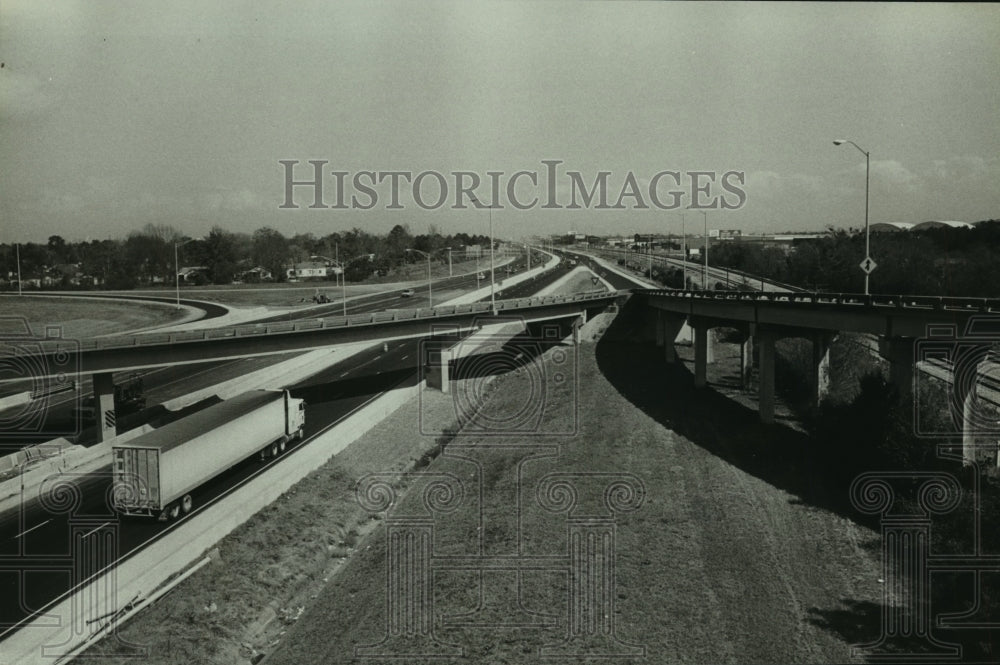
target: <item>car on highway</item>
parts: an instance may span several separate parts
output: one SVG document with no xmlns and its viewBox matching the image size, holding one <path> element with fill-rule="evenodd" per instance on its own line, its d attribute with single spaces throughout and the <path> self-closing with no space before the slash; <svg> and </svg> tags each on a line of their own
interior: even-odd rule
<svg viewBox="0 0 1000 665">
<path fill-rule="evenodd" d="M 412 297 L 413 297 L 415 293 L 414 289 L 406 289 L 401 292 L 401 297 L 407 298 Z"/>
</svg>

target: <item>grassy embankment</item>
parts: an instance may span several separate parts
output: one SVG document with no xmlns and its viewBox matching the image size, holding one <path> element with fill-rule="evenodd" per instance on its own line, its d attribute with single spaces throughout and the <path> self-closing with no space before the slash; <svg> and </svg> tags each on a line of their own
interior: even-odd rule
<svg viewBox="0 0 1000 665">
<path fill-rule="evenodd" d="M 45 326 L 61 326 L 63 337 L 71 339 L 80 339 L 167 324 L 182 319 L 186 312 L 169 306 L 129 302 L 43 296 L 4 296 L 1 300 L 5 314 L 0 321 L 0 334 L 17 334 L 24 330 L 21 321 L 26 321 L 35 336 L 45 336 Z"/>
</svg>

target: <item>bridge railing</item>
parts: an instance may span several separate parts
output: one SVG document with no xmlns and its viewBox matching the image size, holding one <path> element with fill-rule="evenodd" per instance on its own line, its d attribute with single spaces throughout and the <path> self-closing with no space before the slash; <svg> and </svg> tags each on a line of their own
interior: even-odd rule
<svg viewBox="0 0 1000 665">
<path fill-rule="evenodd" d="M 384 310 L 379 312 L 325 317 L 297 321 L 250 323 L 232 326 L 173 332 L 155 332 L 126 336 L 118 336 L 79 341 L 80 351 L 89 351 L 154 345 L 175 344 L 241 337 L 376 325 L 390 322 L 428 320 L 443 317 L 480 313 L 485 314 L 491 313 L 490 302 L 476 302 L 467 304 L 430 308 Z M 606 300 L 628 295 L 628 291 L 610 292 L 603 291 L 564 295 L 556 295 L 496 301 L 497 311 L 521 311 L 554 304 Z M 59 348 L 59 342 L 41 342 L 42 347 Z"/>
<path fill-rule="evenodd" d="M 961 311 L 981 313 L 1000 313 L 1000 299 L 928 296 L 834 293 L 810 292 L 772 292 L 750 291 L 645 289 L 633 289 L 631 293 L 684 300 L 739 301 L 746 302 L 830 305 L 925 310 Z"/>
<path fill-rule="evenodd" d="M 767 277 L 763 277 L 726 266 L 715 264 L 710 261 L 708 265 L 709 270 L 716 271 L 716 276 L 712 278 L 718 280 L 718 272 L 726 271 L 727 276 L 726 280 L 731 283 L 740 282 L 750 286 L 763 282 L 771 286 L 778 287 L 795 292 L 806 291 L 800 286 L 786 283 Z M 587 252 L 595 253 L 605 258 L 616 259 L 628 255 L 635 258 L 635 262 L 639 267 L 640 272 L 644 271 L 650 254 L 614 248 L 590 248 Z M 688 270 L 694 275 L 703 267 L 703 262 L 687 260 L 682 257 L 653 253 L 653 262 L 677 268 L 678 263 L 687 265 Z"/>
</svg>

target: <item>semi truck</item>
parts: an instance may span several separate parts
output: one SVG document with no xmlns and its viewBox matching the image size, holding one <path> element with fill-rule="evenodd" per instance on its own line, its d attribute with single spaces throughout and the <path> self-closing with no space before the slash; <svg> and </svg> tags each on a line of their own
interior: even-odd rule
<svg viewBox="0 0 1000 665">
<path fill-rule="evenodd" d="M 289 441 L 303 438 L 306 403 L 282 390 L 253 390 L 211 406 L 128 441 L 112 446 L 112 496 L 115 510 L 123 515 L 154 517 L 164 520 L 176 519 L 180 514 L 190 512 L 193 506 L 192 491 L 243 460 L 259 454 L 262 460 L 280 455 Z"/>
<path fill-rule="evenodd" d="M 139 411 L 145 408 L 146 402 L 142 377 L 137 373 L 132 373 L 126 380 L 114 386 L 114 404 L 116 415 L 120 416 Z M 87 396 L 81 402 L 79 406 L 73 409 L 72 416 L 86 425 L 94 422 L 96 418 L 96 399 L 92 396 Z"/>
</svg>

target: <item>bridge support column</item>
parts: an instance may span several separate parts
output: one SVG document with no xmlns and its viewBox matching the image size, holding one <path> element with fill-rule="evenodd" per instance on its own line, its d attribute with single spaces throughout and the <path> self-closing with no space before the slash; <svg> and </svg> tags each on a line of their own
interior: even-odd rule
<svg viewBox="0 0 1000 665">
<path fill-rule="evenodd" d="M 117 433 L 116 413 L 115 406 L 113 373 L 109 372 L 95 373 L 92 377 L 94 404 L 94 410 L 96 422 L 96 429 L 98 442 L 102 442 L 115 437 Z"/>
<path fill-rule="evenodd" d="M 751 324 L 751 328 L 746 333 L 740 347 L 740 367 L 741 387 L 745 390 L 750 388 L 753 362 L 754 345 L 753 341 L 754 337 L 753 324 Z"/>
<path fill-rule="evenodd" d="M 703 388 L 707 383 L 706 373 L 707 369 L 707 364 L 714 361 L 712 350 L 711 330 L 706 323 L 696 323 L 692 325 L 694 330 L 695 360 L 695 388 Z"/>
<path fill-rule="evenodd" d="M 685 326 L 685 321 L 684 317 L 673 316 L 662 312 L 657 330 L 658 343 L 661 338 L 664 351 L 664 355 L 665 361 L 669 364 L 677 363 L 677 357 L 675 343 L 677 339 L 678 335 Z"/>
<path fill-rule="evenodd" d="M 961 428 L 962 434 L 962 464 L 967 467 L 974 465 L 979 461 L 977 437 L 996 431 L 996 416 L 987 416 L 982 413 L 983 406 L 978 397 L 978 388 L 983 379 L 979 365 L 988 358 L 990 347 L 985 345 L 968 350 L 964 355 L 953 367 L 953 381 L 951 387 L 952 399 L 961 404 L 962 414 Z M 1000 467 L 1000 457 L 996 463 Z M 995 441 L 996 436 L 990 437 Z"/>
<path fill-rule="evenodd" d="M 432 340 L 428 340 L 422 345 L 424 349 L 425 377 L 427 387 L 437 389 L 444 393 L 449 393 L 449 386 L 450 370 L 449 365 L 452 355 L 452 351 L 449 347 L 450 343 Z"/>
<path fill-rule="evenodd" d="M 758 391 L 759 413 L 760 421 L 765 424 L 770 424 L 774 422 L 775 399 L 775 346 L 776 336 L 772 331 L 764 330 L 757 330 L 756 341 L 759 357 L 759 370 Z"/>
<path fill-rule="evenodd" d="M 586 311 L 583 311 L 579 317 L 572 322 L 572 333 L 574 345 L 580 345 L 582 341 L 581 329 L 587 323 Z"/>
<path fill-rule="evenodd" d="M 881 355 L 889 362 L 889 382 L 896 389 L 902 414 L 911 420 L 914 409 L 914 377 L 916 360 L 915 355 L 915 339 L 907 337 L 894 337 L 890 338 L 882 338 L 879 343 Z"/>
<path fill-rule="evenodd" d="M 834 337 L 834 332 L 818 331 L 812 334 L 812 369 L 811 386 L 812 391 L 810 405 L 813 409 L 818 409 L 821 403 L 829 393 L 830 375 L 830 347 Z"/>
</svg>

